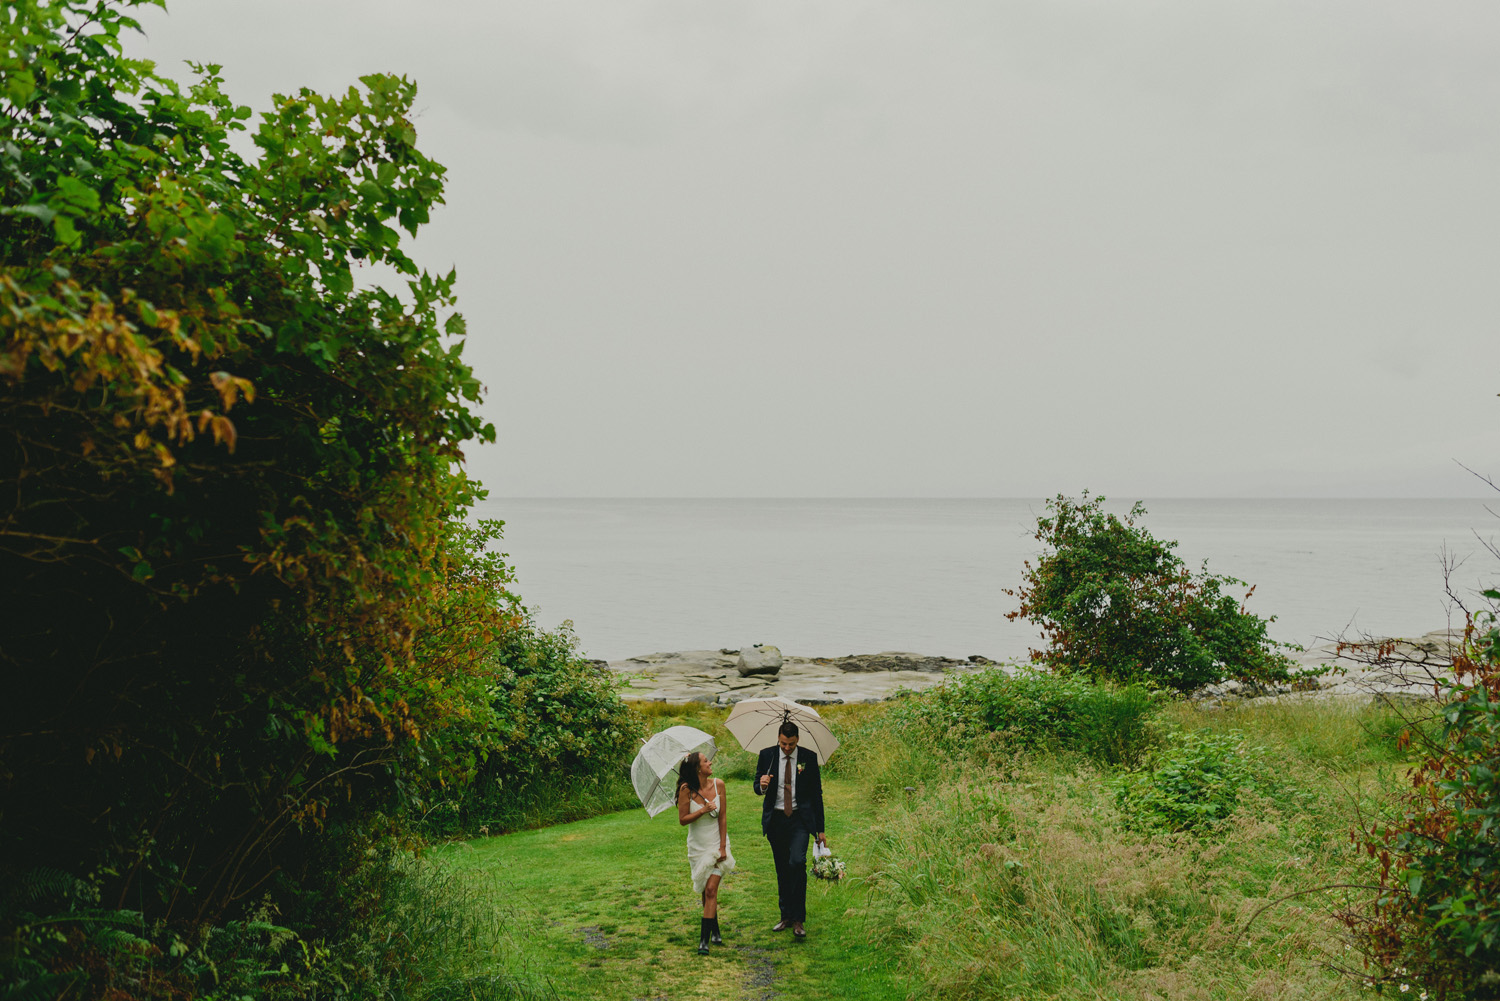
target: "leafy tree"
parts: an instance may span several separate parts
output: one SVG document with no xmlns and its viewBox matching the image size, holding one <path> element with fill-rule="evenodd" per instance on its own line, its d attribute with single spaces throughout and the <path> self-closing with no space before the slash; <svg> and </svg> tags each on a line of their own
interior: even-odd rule
<svg viewBox="0 0 1500 1001">
<path fill-rule="evenodd" d="M 258 156 L 242 158 L 229 140 L 252 116 L 223 93 L 217 66 L 195 66 L 196 81 L 185 88 L 121 53 L 121 35 L 138 27 L 128 12 L 152 0 L 16 0 L 0 9 L 0 646 L 6 690 L 0 701 L 0 866 L 102 867 L 106 906 L 129 902 L 157 916 L 206 920 L 255 898 L 276 874 L 306 866 L 306 839 L 330 826 L 397 814 L 439 782 L 460 779 L 475 766 L 454 738 L 489 710 L 482 679 L 495 644 L 520 622 L 503 564 L 481 558 L 485 539 L 455 521 L 480 492 L 461 467 L 464 443 L 496 437 L 472 410 L 481 387 L 461 356 L 463 320 L 454 310 L 453 277 L 422 272 L 401 247 L 442 200 L 444 169 L 421 153 L 408 115 L 416 87 L 404 78 L 372 74 L 342 95 L 280 94 L 250 135 Z M 392 268 L 405 289 L 355 288 L 355 267 Z"/>
<path fill-rule="evenodd" d="M 1023 618 L 1041 627 L 1048 646 L 1031 652 L 1032 660 L 1054 669 L 1124 682 L 1142 681 L 1184 692 L 1231 677 L 1258 684 L 1286 680 L 1293 662 L 1266 633 L 1270 621 L 1251 614 L 1225 588 L 1248 585 L 1232 577 L 1191 571 L 1173 551 L 1177 543 L 1157 540 L 1135 522 L 1147 512 L 1139 502 L 1123 518 L 1103 511 L 1103 497 L 1089 497 L 1086 491 L 1080 500 L 1060 495 L 1048 501 L 1034 537 L 1045 547 L 1035 566 L 1027 560 L 1022 588 L 1005 592 L 1019 599 L 1020 607 L 1006 616 L 1010 619 Z"/>
</svg>

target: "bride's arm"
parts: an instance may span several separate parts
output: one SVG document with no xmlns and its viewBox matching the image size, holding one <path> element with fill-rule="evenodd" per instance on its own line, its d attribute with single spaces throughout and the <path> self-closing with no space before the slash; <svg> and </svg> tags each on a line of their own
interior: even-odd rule
<svg viewBox="0 0 1500 1001">
<path fill-rule="evenodd" d="M 716 779 L 718 786 L 719 815 L 718 820 L 720 847 L 720 855 L 727 855 L 727 788 L 723 780 Z"/>
<path fill-rule="evenodd" d="M 691 795 L 687 784 L 680 784 L 678 788 L 678 805 L 680 825 L 686 826 L 699 818 L 709 811 L 706 805 L 700 810 L 692 811 Z"/>
</svg>

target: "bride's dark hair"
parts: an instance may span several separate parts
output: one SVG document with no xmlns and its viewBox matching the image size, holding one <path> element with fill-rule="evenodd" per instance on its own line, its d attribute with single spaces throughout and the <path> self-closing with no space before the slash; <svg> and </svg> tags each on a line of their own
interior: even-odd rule
<svg viewBox="0 0 1500 1001">
<path fill-rule="evenodd" d="M 686 756 L 679 768 L 679 787 L 686 784 L 690 791 L 695 793 L 700 791 L 700 785 L 699 766 L 702 756 L 700 752 L 692 752 Z"/>
</svg>

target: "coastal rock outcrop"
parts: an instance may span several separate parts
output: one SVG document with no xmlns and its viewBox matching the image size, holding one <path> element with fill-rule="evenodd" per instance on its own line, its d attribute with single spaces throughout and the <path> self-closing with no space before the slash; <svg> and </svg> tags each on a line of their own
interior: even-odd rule
<svg viewBox="0 0 1500 1001">
<path fill-rule="evenodd" d="M 665 652 L 642 655 L 604 665 L 619 681 L 622 697 L 633 700 L 730 705 L 749 698 L 778 695 L 809 705 L 880 702 L 902 691 L 921 691 L 942 683 L 944 679 L 984 669 L 997 669 L 1012 675 L 1028 669 L 975 654 L 964 660 L 897 651 L 838 657 L 804 657 L 785 655 L 774 645 L 764 644 L 753 647 Z M 1461 630 L 1440 630 L 1414 639 L 1370 640 L 1363 649 L 1382 652 L 1378 658 L 1332 644 L 1309 649 L 1296 658 L 1304 668 L 1330 667 L 1325 673 L 1307 675 L 1288 684 L 1254 685 L 1231 680 L 1204 688 L 1191 696 L 1195 704 L 1205 710 L 1221 709 L 1252 700 L 1339 698 L 1426 699 L 1452 677 L 1451 658 L 1461 640 Z"/>
<path fill-rule="evenodd" d="M 1451 662 L 1462 641 L 1462 629 L 1443 629 L 1414 638 L 1368 638 L 1355 645 L 1335 642 L 1313 647 L 1295 656 L 1300 666 L 1306 670 L 1324 669 L 1324 673 L 1307 675 L 1288 684 L 1258 685 L 1231 680 L 1202 688 L 1191 696 L 1200 709 L 1224 708 L 1250 700 L 1299 700 L 1323 698 L 1352 697 L 1390 701 L 1433 699 L 1454 679 Z"/>
<path fill-rule="evenodd" d="M 898 651 L 887 651 L 868 655 L 850 655 L 838 658 L 811 658 L 814 663 L 831 666 L 846 672 L 915 671 L 938 673 L 973 666 L 970 661 Z M 986 663 L 994 663 L 986 658 L 980 658 Z"/>
<path fill-rule="evenodd" d="M 947 658 L 891 652 L 835 658 L 813 658 L 783 655 L 777 646 L 766 644 L 754 647 L 652 653 L 608 663 L 608 669 L 620 678 L 622 698 L 637 700 L 730 705 L 745 699 L 778 695 L 809 705 L 879 702 L 903 690 L 919 691 L 937 685 L 950 673 L 976 670 L 976 664 Z M 752 666 L 769 673 L 742 674 L 741 660 Z"/>
</svg>

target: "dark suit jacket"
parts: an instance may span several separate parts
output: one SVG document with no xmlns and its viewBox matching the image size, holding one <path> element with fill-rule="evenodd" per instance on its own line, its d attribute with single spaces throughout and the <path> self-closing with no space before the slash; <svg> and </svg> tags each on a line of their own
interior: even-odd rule
<svg viewBox="0 0 1500 1001">
<path fill-rule="evenodd" d="M 800 815 L 809 833 L 816 834 L 825 832 L 824 811 L 820 772 L 816 753 L 800 746 L 797 750 L 797 769 L 794 774 L 795 812 Z M 764 796 L 762 823 L 763 833 L 769 831 L 770 819 L 775 808 L 776 790 L 784 778 L 776 773 L 781 756 L 779 745 L 761 750 L 752 784 L 755 794 Z M 760 776 L 771 773 L 772 779 L 765 792 L 760 789 Z"/>
</svg>

